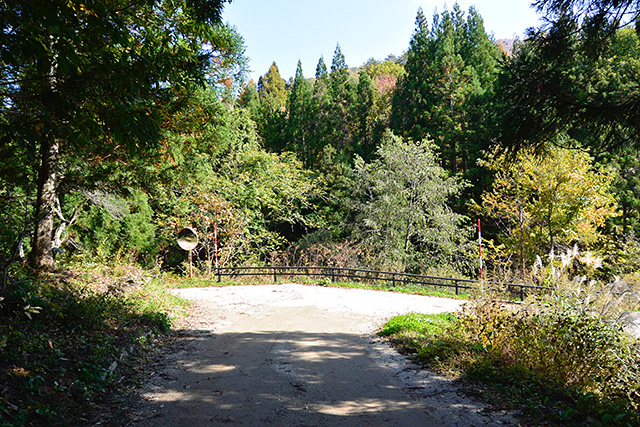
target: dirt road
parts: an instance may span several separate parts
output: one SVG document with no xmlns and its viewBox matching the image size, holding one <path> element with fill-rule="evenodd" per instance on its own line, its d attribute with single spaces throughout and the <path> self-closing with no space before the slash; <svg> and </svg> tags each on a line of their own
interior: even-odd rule
<svg viewBox="0 0 640 427">
<path fill-rule="evenodd" d="M 516 425 L 515 421 L 504 414 L 489 411 L 480 403 L 464 395 L 454 382 L 420 370 L 374 336 L 374 332 L 391 316 L 412 311 L 427 313 L 456 311 L 461 303 L 455 300 L 371 291 L 284 284 L 280 285 L 187 289 L 175 291 L 181 296 L 193 300 L 195 313 L 183 334 L 184 340 L 179 351 L 168 356 L 159 372 L 147 387 L 145 407 L 132 426 L 213 426 L 217 425 L 288 426 L 474 426 Z"/>
</svg>

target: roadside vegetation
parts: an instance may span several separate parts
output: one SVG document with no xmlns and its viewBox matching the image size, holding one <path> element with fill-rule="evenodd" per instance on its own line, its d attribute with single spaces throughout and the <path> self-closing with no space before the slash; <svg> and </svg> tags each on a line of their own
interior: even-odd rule
<svg viewBox="0 0 640 427">
<path fill-rule="evenodd" d="M 14 272 L 13 283 L 0 302 L 0 414 L 0 426 L 65 425 L 121 425 L 131 392 L 149 373 L 145 367 L 168 337 L 173 318 L 185 311 L 184 303 L 168 294 L 151 273 L 127 264 L 85 264 L 67 265 L 63 271 L 42 276 L 36 276 L 25 271 Z"/>
<path fill-rule="evenodd" d="M 544 298 L 531 298 L 522 304 L 509 305 L 487 295 L 478 295 L 460 313 L 431 315 L 413 313 L 391 319 L 379 333 L 390 340 L 398 349 L 429 369 L 464 381 L 468 390 L 473 390 L 491 401 L 495 407 L 510 410 L 533 425 L 584 426 L 635 426 L 640 422 L 640 341 L 624 332 L 611 315 L 630 308 L 637 309 L 637 302 L 609 294 L 599 297 L 585 289 L 565 287 Z"/>
<path fill-rule="evenodd" d="M 69 261 L 59 272 L 38 276 L 24 268 L 12 270 L 10 286 L 0 304 L 0 403 L 0 426 L 59 425 L 120 425 L 131 417 L 128 409 L 138 387 L 150 373 L 148 366 L 171 339 L 171 329 L 180 318 L 188 313 L 188 303 L 168 292 L 169 288 L 252 285 L 272 282 L 253 277 L 242 280 L 217 282 L 200 275 L 190 278 L 157 270 L 145 270 L 125 260 L 114 258 L 92 262 Z M 297 282 L 323 286 L 369 289 L 454 297 L 453 293 L 415 286 L 384 286 L 301 277 Z"/>
</svg>

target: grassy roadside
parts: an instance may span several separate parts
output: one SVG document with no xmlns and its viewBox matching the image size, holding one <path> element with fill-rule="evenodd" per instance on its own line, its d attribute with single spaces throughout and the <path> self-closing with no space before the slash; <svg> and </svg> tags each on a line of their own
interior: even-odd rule
<svg viewBox="0 0 640 427">
<path fill-rule="evenodd" d="M 125 265 L 98 265 L 84 264 L 50 275 L 37 277 L 25 272 L 17 272 L 0 302 L 0 426 L 49 425 L 53 426 L 94 425 L 121 425 L 124 415 L 124 399 L 144 374 L 144 367 L 154 350 L 162 345 L 170 329 L 172 317 L 184 311 L 184 303 L 165 291 L 163 284 L 138 268 Z"/>
<path fill-rule="evenodd" d="M 438 315 L 410 314 L 393 318 L 380 330 L 380 335 L 388 337 L 401 352 L 411 355 L 418 363 L 449 376 L 463 379 L 497 407 L 514 410 L 530 425 L 584 426 L 640 426 L 640 351 L 639 346 L 602 318 L 584 313 L 577 313 L 569 307 L 538 309 L 531 305 L 517 310 L 495 303 L 476 303 L 457 315 L 446 314 Z"/>
</svg>

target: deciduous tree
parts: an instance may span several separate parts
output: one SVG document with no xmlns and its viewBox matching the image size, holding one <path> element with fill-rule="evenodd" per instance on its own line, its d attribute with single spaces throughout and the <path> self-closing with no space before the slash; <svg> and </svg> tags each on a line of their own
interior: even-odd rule
<svg viewBox="0 0 640 427">
<path fill-rule="evenodd" d="M 384 137 L 376 152 L 377 158 L 369 164 L 357 157 L 355 167 L 355 181 L 360 202 L 356 206 L 360 226 L 356 234 L 366 243 L 377 264 L 382 267 L 400 270 L 416 270 L 424 267 L 456 262 L 456 255 L 463 254 L 467 248 L 469 232 L 465 225 L 466 219 L 449 208 L 450 199 L 458 194 L 465 184 L 456 178 L 451 176 L 439 165 L 431 142 L 408 142 L 389 132 Z"/>
<path fill-rule="evenodd" d="M 574 150 L 552 148 L 545 157 L 537 156 L 530 150 L 519 153 L 517 161 L 509 163 L 504 156 L 495 156 L 487 166 L 496 173 L 493 190 L 482 197 L 482 212 L 495 221 L 505 236 L 503 243 L 507 246 L 513 255 L 517 255 L 521 266 L 527 263 L 532 263 L 536 256 L 542 256 L 577 243 L 584 247 L 594 244 L 599 240 L 599 231 L 607 219 L 617 215 L 616 204 L 610 188 L 614 175 L 610 170 L 596 167 L 588 153 Z"/>
</svg>

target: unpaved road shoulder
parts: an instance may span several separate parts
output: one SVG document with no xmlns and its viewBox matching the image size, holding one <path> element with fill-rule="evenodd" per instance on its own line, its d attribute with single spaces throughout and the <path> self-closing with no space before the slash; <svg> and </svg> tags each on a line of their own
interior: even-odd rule
<svg viewBox="0 0 640 427">
<path fill-rule="evenodd" d="M 195 313 L 184 331 L 180 348 L 163 362 L 159 372 L 148 385 L 144 396 L 147 402 L 132 426 L 278 425 L 282 426 L 472 426 L 516 425 L 515 421 L 505 414 L 488 411 L 483 404 L 464 395 L 454 382 L 420 370 L 372 334 L 390 317 L 413 311 L 425 313 L 451 312 L 459 308 L 460 302 L 456 300 L 372 291 L 284 284 L 279 285 L 186 289 L 174 291 L 183 297 L 193 300 Z"/>
</svg>

